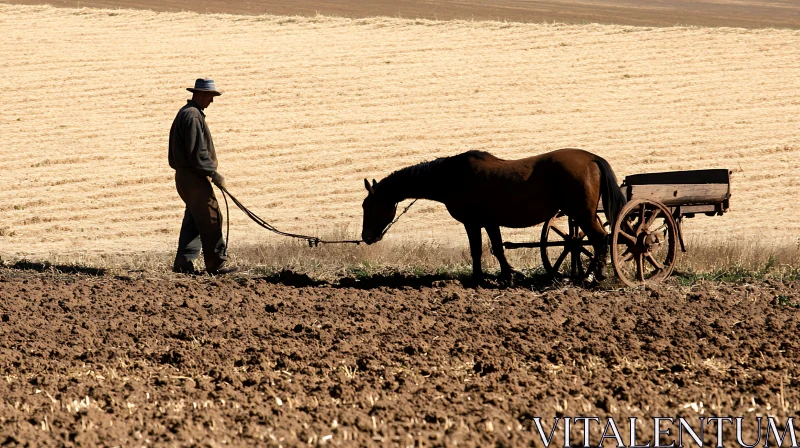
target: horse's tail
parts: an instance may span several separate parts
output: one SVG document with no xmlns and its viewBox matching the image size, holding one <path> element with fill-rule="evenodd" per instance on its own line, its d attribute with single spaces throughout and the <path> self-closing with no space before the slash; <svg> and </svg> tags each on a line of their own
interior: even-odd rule
<svg viewBox="0 0 800 448">
<path fill-rule="evenodd" d="M 604 213 L 611 226 L 612 231 L 621 210 L 627 202 L 626 198 L 623 194 L 619 186 L 615 175 L 611 167 L 607 161 L 601 157 L 597 156 L 595 160 L 601 172 L 600 191 L 602 197 Z"/>
</svg>

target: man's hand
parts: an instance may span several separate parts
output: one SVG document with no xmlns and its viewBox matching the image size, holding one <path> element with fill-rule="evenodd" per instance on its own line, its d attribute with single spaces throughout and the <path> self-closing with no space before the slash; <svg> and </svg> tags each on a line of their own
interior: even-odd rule
<svg viewBox="0 0 800 448">
<path fill-rule="evenodd" d="M 210 176 L 211 180 L 214 184 L 215 185 L 220 188 L 226 188 L 225 177 L 218 172 L 216 171 Z"/>
</svg>

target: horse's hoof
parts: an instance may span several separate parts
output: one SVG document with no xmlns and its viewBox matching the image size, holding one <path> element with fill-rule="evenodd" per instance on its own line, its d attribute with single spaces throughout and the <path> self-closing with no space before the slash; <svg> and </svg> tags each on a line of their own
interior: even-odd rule
<svg viewBox="0 0 800 448">
<path fill-rule="evenodd" d="M 484 277 L 482 276 L 479 277 L 473 276 L 463 284 L 467 287 L 474 288 L 475 288 L 479 286 L 483 283 L 484 283 Z"/>
<path fill-rule="evenodd" d="M 599 286 L 600 282 L 599 278 L 593 273 L 589 273 L 581 282 L 581 286 L 585 288 L 595 288 Z"/>
<path fill-rule="evenodd" d="M 513 270 L 512 271 L 504 273 L 501 272 L 499 279 L 502 284 L 511 287 L 516 283 L 520 281 L 524 280 L 524 275 L 517 271 Z"/>
</svg>

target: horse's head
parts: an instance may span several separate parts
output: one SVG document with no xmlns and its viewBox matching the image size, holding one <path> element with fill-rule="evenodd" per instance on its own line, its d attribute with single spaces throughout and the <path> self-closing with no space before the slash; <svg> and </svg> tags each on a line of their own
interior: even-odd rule
<svg viewBox="0 0 800 448">
<path fill-rule="evenodd" d="M 385 229 L 392 221 L 396 215 L 397 203 L 389 200 L 376 193 L 377 184 L 373 178 L 372 185 L 365 179 L 365 186 L 368 192 L 368 196 L 364 200 L 362 206 L 364 212 L 362 230 L 362 239 L 368 244 L 372 244 L 380 240 Z"/>
</svg>

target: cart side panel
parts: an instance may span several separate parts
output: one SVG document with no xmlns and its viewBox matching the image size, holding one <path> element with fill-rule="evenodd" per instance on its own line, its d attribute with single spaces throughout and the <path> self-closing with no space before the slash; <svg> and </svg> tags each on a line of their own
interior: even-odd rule
<svg viewBox="0 0 800 448">
<path fill-rule="evenodd" d="M 729 188 L 728 184 L 720 184 L 711 183 L 707 184 L 668 184 L 634 185 L 629 185 L 629 199 L 647 199 L 659 201 L 667 206 L 688 205 L 711 204 L 716 204 L 724 202 L 729 196 Z"/>
</svg>

